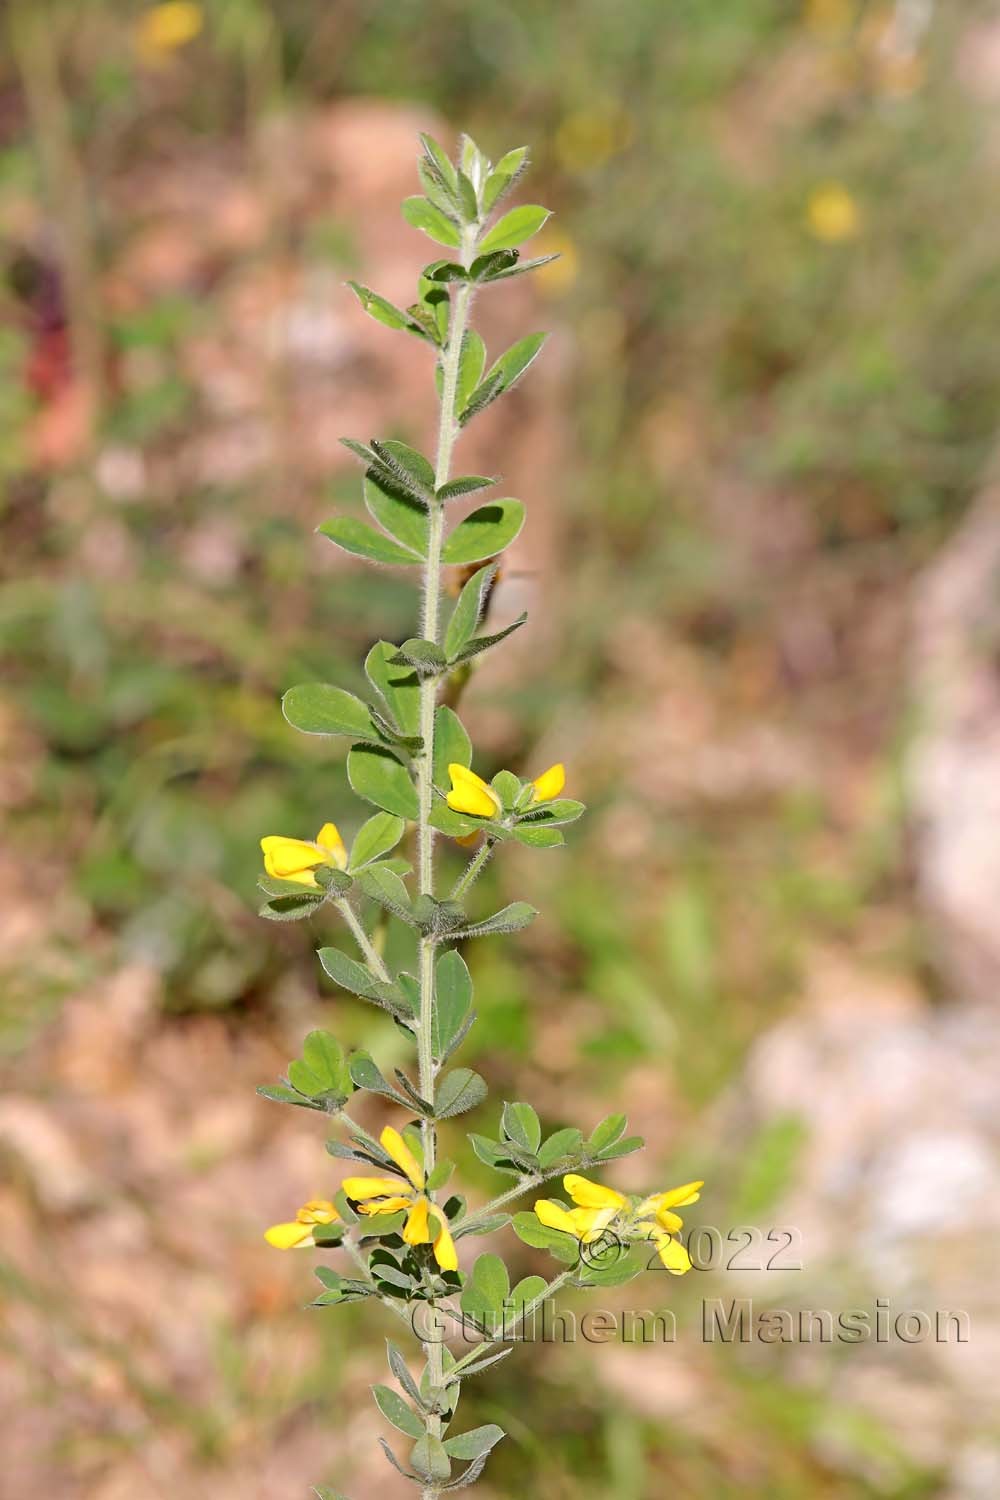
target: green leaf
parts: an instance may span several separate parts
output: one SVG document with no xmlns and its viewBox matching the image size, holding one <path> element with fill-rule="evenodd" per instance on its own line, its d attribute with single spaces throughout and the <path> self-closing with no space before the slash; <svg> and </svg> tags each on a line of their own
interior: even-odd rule
<svg viewBox="0 0 1000 1500">
<path fill-rule="evenodd" d="M 439 1060 L 446 1055 L 450 1045 L 462 1026 L 471 1008 L 473 993 L 473 986 L 467 965 L 457 949 L 450 949 L 439 956 L 435 967 L 434 1008 L 432 1020 L 432 1045 L 434 1057 Z"/>
<path fill-rule="evenodd" d="M 363 484 L 365 503 L 371 515 L 388 534 L 408 550 L 424 558 L 427 552 L 429 524 L 427 511 L 419 501 L 407 495 L 370 471 L 364 477 Z"/>
<path fill-rule="evenodd" d="M 443 211 L 424 197 L 418 195 L 404 199 L 402 206 L 403 216 L 410 225 L 421 230 L 438 243 L 457 249 L 461 244 L 461 237 L 459 229 L 446 215 Z"/>
<path fill-rule="evenodd" d="M 554 1132 L 538 1149 L 538 1158 L 540 1166 L 546 1170 L 564 1159 L 575 1161 L 582 1154 L 583 1142 L 582 1131 L 571 1126 Z"/>
<path fill-rule="evenodd" d="M 347 761 L 348 779 L 354 792 L 376 806 L 397 816 L 412 820 L 419 818 L 419 804 L 417 794 L 408 772 L 390 751 L 368 745 L 354 745 L 349 753 Z"/>
<path fill-rule="evenodd" d="M 262 904 L 258 909 L 258 915 L 268 920 L 282 922 L 298 921 L 311 917 L 324 902 L 326 896 L 302 889 L 301 892 L 289 891 Z"/>
<path fill-rule="evenodd" d="M 405 831 L 405 821 L 398 816 L 380 811 L 367 820 L 358 831 L 351 847 L 349 865 L 351 871 L 357 871 L 391 850 L 398 845 Z"/>
<path fill-rule="evenodd" d="M 423 492 L 428 498 L 434 493 L 434 468 L 428 459 L 417 450 L 398 440 L 386 439 L 372 443 L 372 447 L 378 456 L 402 482 Z"/>
<path fill-rule="evenodd" d="M 490 832 L 494 827 L 480 818 L 475 818 L 457 813 L 447 806 L 443 799 L 434 803 L 430 817 L 430 821 L 433 827 L 448 837 L 455 838 L 469 835 L 474 832 L 482 831 L 485 826 Z"/>
<path fill-rule="evenodd" d="M 649 1249 L 622 1253 L 624 1248 L 611 1242 L 602 1252 L 599 1247 L 595 1258 L 586 1259 L 581 1267 L 581 1279 L 594 1286 L 608 1287 L 624 1285 L 634 1279 L 646 1269 L 649 1261 Z"/>
<path fill-rule="evenodd" d="M 522 260 L 505 270 L 499 271 L 490 278 L 493 281 L 509 278 L 527 273 L 560 258 L 558 253 L 553 253 L 525 261 Z"/>
<path fill-rule="evenodd" d="M 302 1055 L 304 1062 L 314 1076 L 323 1082 L 327 1089 L 345 1096 L 350 1093 L 350 1081 L 342 1047 L 332 1034 L 322 1029 L 315 1029 L 307 1034 L 303 1042 Z"/>
<path fill-rule="evenodd" d="M 575 1264 L 580 1260 L 579 1243 L 574 1236 L 550 1228 L 542 1224 L 533 1211 L 523 1211 L 512 1216 L 511 1224 L 515 1232 L 524 1243 L 534 1248 L 544 1249 L 566 1264 Z"/>
<path fill-rule="evenodd" d="M 324 683 L 307 683 L 288 688 L 282 699 L 282 711 L 287 722 L 303 733 L 318 735 L 342 735 L 381 744 L 381 739 L 367 706 L 359 698 L 344 690 Z"/>
<path fill-rule="evenodd" d="M 606 1148 L 599 1153 L 599 1157 L 602 1162 L 609 1162 L 631 1154 L 643 1148 L 645 1144 L 644 1139 L 638 1136 L 631 1136 L 611 1146 Z"/>
<path fill-rule="evenodd" d="M 497 564 L 489 564 L 476 572 L 465 584 L 456 603 L 446 631 L 444 646 L 447 658 L 454 659 L 474 634 L 481 618 L 498 570 Z"/>
<path fill-rule="evenodd" d="M 517 247 L 538 232 L 550 216 L 550 211 L 538 205 L 521 205 L 507 212 L 487 234 L 478 246 L 480 254 Z"/>
<path fill-rule="evenodd" d="M 464 407 L 459 410 L 460 425 L 464 427 L 477 413 L 483 410 L 502 394 L 503 390 L 502 374 L 495 372 L 477 386 Z"/>
<path fill-rule="evenodd" d="M 457 197 L 457 174 L 455 166 L 435 138 L 425 132 L 420 132 L 419 137 L 428 161 L 442 183 L 448 190 L 453 198 Z"/>
<path fill-rule="evenodd" d="M 466 767 L 471 766 L 472 754 L 471 739 L 454 710 L 446 705 L 441 705 L 436 709 L 435 718 L 433 783 L 441 789 L 450 789 L 449 764 L 456 763 Z"/>
<path fill-rule="evenodd" d="M 391 1372 L 402 1387 L 415 1403 L 422 1406 L 423 1404 L 419 1389 L 409 1370 L 403 1353 L 392 1341 L 387 1339 L 386 1344 L 388 1361 Z"/>
<path fill-rule="evenodd" d="M 471 659 L 498 644 L 524 625 L 528 619 L 525 611 L 512 623 L 500 631 L 489 635 L 477 637 L 467 642 L 457 653 L 451 661 L 449 665 L 455 665 Z"/>
<path fill-rule="evenodd" d="M 353 1081 L 357 1087 L 389 1098 L 410 1108 L 411 1101 L 388 1083 L 370 1054 L 360 1050 L 350 1058 L 350 1073 Z"/>
<path fill-rule="evenodd" d="M 498 162 L 486 180 L 482 195 L 483 212 L 487 214 L 491 212 L 505 193 L 509 191 L 523 171 L 527 160 L 528 147 L 520 147 L 506 153 Z"/>
<path fill-rule="evenodd" d="M 430 1434 L 424 1434 L 411 1452 L 410 1461 L 415 1471 L 423 1478 L 438 1481 L 447 1480 L 451 1473 L 451 1464 L 447 1453 L 440 1439 Z"/>
<path fill-rule="evenodd" d="M 463 337 L 456 390 L 456 411 L 461 412 L 466 406 L 471 395 L 482 379 L 486 358 L 486 346 L 480 335 L 475 330 L 469 330 Z"/>
<path fill-rule="evenodd" d="M 513 345 L 495 362 L 486 378 L 500 374 L 503 392 L 510 390 L 519 380 L 538 356 L 548 336 L 545 332 L 541 332 L 524 337 Z"/>
<path fill-rule="evenodd" d="M 410 668 L 393 663 L 397 648 L 387 641 L 378 641 L 370 650 L 365 662 L 365 672 L 373 687 L 377 690 L 398 727 L 405 735 L 418 736 L 420 720 L 420 684 L 416 673 Z"/>
<path fill-rule="evenodd" d="M 537 1152 L 541 1141 L 541 1125 L 537 1114 L 531 1104 L 506 1102 L 502 1110 L 501 1128 L 508 1139 L 528 1152 L 533 1154 Z"/>
<path fill-rule="evenodd" d="M 513 249 L 504 249 L 484 255 L 477 256 L 469 268 L 468 277 L 471 281 L 482 284 L 497 279 L 499 274 L 518 262 L 519 252 Z"/>
<path fill-rule="evenodd" d="M 428 335 L 405 313 L 386 299 L 353 280 L 349 280 L 347 284 L 357 297 L 364 311 L 377 321 L 392 329 L 404 330 L 424 339 Z"/>
<path fill-rule="evenodd" d="M 443 671 L 447 664 L 443 651 L 436 643 L 423 639 L 413 637 L 403 642 L 392 660 L 393 665 L 411 665 L 421 677 L 435 675 Z"/>
<path fill-rule="evenodd" d="M 458 175 L 458 186 L 461 209 L 466 223 L 471 225 L 477 221 L 479 214 L 479 204 L 477 194 L 473 184 L 463 171 L 459 170 Z"/>
<path fill-rule="evenodd" d="M 405 1002 L 401 991 L 392 984 L 378 979 L 369 969 L 335 948 L 326 946 L 318 950 L 318 957 L 324 970 L 331 979 L 343 988 L 366 999 L 377 1000 L 393 1008 L 405 1009 Z"/>
<path fill-rule="evenodd" d="M 494 477 L 477 475 L 461 476 L 441 486 L 436 492 L 438 500 L 443 502 L 469 494 L 494 485 L 499 481 Z"/>
<path fill-rule="evenodd" d="M 408 565 L 420 562 L 422 557 L 411 549 L 403 547 L 364 522 L 350 517 L 336 517 L 317 528 L 319 532 L 347 552 L 376 562 L 398 565 Z"/>
<path fill-rule="evenodd" d="M 443 562 L 447 564 L 465 564 L 493 557 L 501 552 L 516 538 L 524 523 L 524 505 L 514 498 L 504 498 L 479 508 L 459 524 L 449 535 L 443 548 Z"/>
<path fill-rule="evenodd" d="M 512 1291 L 508 1300 L 509 1320 L 516 1326 L 520 1321 L 527 1307 L 548 1288 L 548 1284 L 542 1276 L 532 1275 L 519 1282 Z"/>
<path fill-rule="evenodd" d="M 549 848 L 562 847 L 565 843 L 565 839 L 561 831 L 557 828 L 540 827 L 527 824 L 520 824 L 511 829 L 511 837 L 526 846 L 540 848 Z"/>
<path fill-rule="evenodd" d="M 456 933 L 456 937 L 476 937 L 499 933 L 508 933 L 522 929 L 531 923 L 538 914 L 537 910 L 524 902 L 513 902 L 490 917 L 463 929 L 460 934 Z"/>
<path fill-rule="evenodd" d="M 279 1085 L 259 1085 L 256 1089 L 257 1094 L 273 1102 L 285 1103 L 312 1109 L 322 1109 L 321 1105 L 317 1104 L 294 1089 Z"/>
<path fill-rule="evenodd" d="M 522 823 L 528 826 L 546 826 L 551 827 L 576 821 L 586 810 L 584 803 L 571 799 L 560 798 L 530 807 L 523 816 Z"/>
<path fill-rule="evenodd" d="M 478 1106 L 488 1095 L 487 1085 L 479 1074 L 468 1068 L 455 1068 L 441 1078 L 435 1092 L 434 1111 L 436 1118 L 449 1118 L 466 1112 Z"/>
<path fill-rule="evenodd" d="M 407 922 L 412 922 L 409 894 L 401 878 L 383 865 L 372 865 L 359 872 L 358 884 L 364 893 L 395 915 Z"/>
<path fill-rule="evenodd" d="M 587 1144 L 588 1155 L 599 1155 L 602 1150 L 616 1142 L 622 1137 L 627 1126 L 627 1116 L 623 1113 L 613 1113 L 601 1121 L 592 1133 Z"/>
<path fill-rule="evenodd" d="M 398 1430 L 412 1438 L 420 1438 L 424 1432 L 424 1423 L 422 1419 L 396 1391 L 385 1385 L 377 1384 L 371 1388 L 376 1403 L 383 1416 Z"/>
<path fill-rule="evenodd" d="M 510 1282 L 508 1270 L 502 1258 L 492 1253 L 483 1253 L 476 1258 L 471 1274 L 471 1286 L 475 1288 L 495 1315 L 500 1314 L 510 1291 Z"/>
</svg>

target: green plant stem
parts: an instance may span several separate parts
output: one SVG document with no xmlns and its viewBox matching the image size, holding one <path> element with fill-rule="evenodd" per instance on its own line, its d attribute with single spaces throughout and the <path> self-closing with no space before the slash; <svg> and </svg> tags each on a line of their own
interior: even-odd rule
<svg viewBox="0 0 1000 1500">
<path fill-rule="evenodd" d="M 337 898 L 334 903 L 344 919 L 370 967 L 381 981 L 391 982 L 390 972 L 368 936 L 359 918 L 347 898 Z"/>
<path fill-rule="evenodd" d="M 465 870 L 456 883 L 451 893 L 450 900 L 457 900 L 468 890 L 481 873 L 491 856 L 496 844 L 496 840 L 487 838 L 480 849 L 470 861 Z"/>
<path fill-rule="evenodd" d="M 460 361 L 471 301 L 471 288 L 463 282 L 454 297 L 447 345 L 441 362 L 442 384 L 434 489 L 439 489 L 449 478 L 458 427 L 456 409 Z M 434 896 L 432 805 L 435 715 L 438 686 L 438 678 L 430 676 L 421 681 L 419 730 L 423 744 L 417 767 L 418 821 L 418 889 L 421 895 Z M 419 1092 L 423 1098 L 433 1102 L 435 1089 L 432 1025 L 434 994 L 435 939 L 429 935 L 421 938 L 419 956 L 420 1012 L 417 1028 Z M 441 574 L 444 527 L 444 503 L 434 498 L 429 505 L 429 539 L 423 578 L 422 637 L 437 644 L 440 631 Z M 432 1340 L 424 1344 L 429 1381 L 439 1387 L 443 1379 L 443 1354 L 441 1342 Z M 432 1172 L 436 1158 L 436 1132 L 434 1120 L 424 1120 L 422 1127 L 425 1172 Z M 478 231 L 476 226 L 462 231 L 462 264 L 471 263 Z M 425 1419 L 428 1435 L 440 1439 L 442 1428 L 440 1415 L 428 1412 Z M 423 1487 L 423 1500 L 435 1500 L 441 1490 L 433 1482 Z"/>
<path fill-rule="evenodd" d="M 494 1198 L 481 1208 L 455 1222 L 453 1229 L 465 1231 L 471 1226 L 489 1217 L 499 1209 L 531 1189 L 547 1181 L 565 1174 L 569 1169 L 564 1165 L 550 1169 L 525 1175 L 512 1187 Z M 597 1164 L 588 1157 L 583 1157 L 572 1165 L 573 1172 L 587 1169 Z"/>
<path fill-rule="evenodd" d="M 365 1257 L 359 1246 L 349 1233 L 342 1237 L 340 1244 L 348 1253 L 362 1274 L 362 1278 L 366 1283 L 374 1288 L 376 1284 L 371 1274 Z M 381 1293 L 376 1290 L 377 1299 L 403 1321 L 409 1324 L 410 1320 L 405 1309 L 398 1301 Z"/>
</svg>

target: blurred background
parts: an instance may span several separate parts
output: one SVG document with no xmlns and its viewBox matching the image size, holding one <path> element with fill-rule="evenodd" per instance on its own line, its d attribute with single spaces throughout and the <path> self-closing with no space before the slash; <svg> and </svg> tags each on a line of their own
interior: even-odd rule
<svg viewBox="0 0 1000 1500">
<path fill-rule="evenodd" d="M 675 1345 L 548 1345 L 517 1356 L 468 1389 L 465 1416 L 508 1428 L 481 1491 L 552 1498 L 995 1500 L 1000 1484 L 996 1386 L 1000 1316 L 993 1247 L 999 1219 L 1000 494 L 991 476 L 1000 412 L 1000 13 L 984 0 L 674 1 L 312 0 L 7 0 L 0 71 L 0 803 L 5 829 L 0 864 L 0 1393 L 3 1493 L 81 1500 L 275 1500 L 327 1482 L 359 1499 L 397 1494 L 366 1387 L 382 1374 L 382 1318 L 355 1308 L 309 1313 L 311 1258 L 271 1252 L 260 1231 L 337 1180 L 312 1117 L 258 1099 L 314 1024 L 400 1062 L 398 1034 L 321 979 L 312 951 L 331 928 L 273 927 L 256 918 L 260 834 L 359 824 L 337 742 L 313 748 L 283 724 L 277 699 L 296 680 L 356 683 L 368 642 L 411 634 L 415 599 L 406 578 L 350 564 L 313 531 L 360 488 L 337 438 L 392 434 L 428 446 L 435 407 L 425 349 L 367 321 L 342 283 L 353 276 L 401 303 L 431 249 L 398 215 L 415 182 L 416 132 L 470 130 L 491 155 L 530 142 L 536 166 L 526 195 L 557 210 L 537 247 L 562 258 L 481 303 L 490 346 L 542 327 L 555 333 L 527 382 L 469 430 L 462 469 L 503 473 L 530 513 L 495 603 L 498 624 L 529 608 L 531 624 L 477 673 L 462 703 L 482 767 L 536 771 L 559 758 L 592 810 L 561 853 L 504 852 L 477 899 L 531 898 L 544 917 L 516 940 L 485 940 L 470 953 L 481 1021 L 464 1053 L 495 1089 L 480 1129 L 507 1098 L 531 1098 L 553 1128 L 625 1108 L 650 1148 L 609 1176 L 625 1188 L 709 1178 L 689 1224 L 798 1228 L 801 1271 L 714 1270 L 638 1281 L 604 1304 L 675 1309 Z M 966 1309 L 970 1343 L 705 1344 L 702 1301 L 740 1296 L 766 1307 Z M 448 1138 L 478 1202 L 492 1187 L 457 1126 Z M 539 1268 L 536 1253 L 504 1239 L 521 1275 Z"/>
</svg>

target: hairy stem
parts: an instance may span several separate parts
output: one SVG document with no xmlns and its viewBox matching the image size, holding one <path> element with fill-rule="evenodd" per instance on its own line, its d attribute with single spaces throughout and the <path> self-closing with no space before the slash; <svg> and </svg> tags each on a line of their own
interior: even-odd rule
<svg viewBox="0 0 1000 1500">
<path fill-rule="evenodd" d="M 457 900 L 468 890 L 481 873 L 492 854 L 497 840 L 487 838 L 469 863 L 452 890 L 450 900 Z"/>
<path fill-rule="evenodd" d="M 479 1359 L 484 1358 L 503 1344 L 511 1342 L 525 1323 L 543 1304 L 557 1293 L 575 1275 L 575 1269 L 571 1268 L 555 1277 L 538 1295 L 527 1304 L 512 1326 L 504 1329 L 505 1337 L 484 1341 L 456 1362 L 450 1373 L 451 1380 L 468 1365 Z"/>
<path fill-rule="evenodd" d="M 373 945 L 360 920 L 347 898 L 339 898 L 334 901 L 369 965 L 378 978 L 385 982 L 391 981 L 391 975 L 383 960 Z"/>
<path fill-rule="evenodd" d="M 449 478 L 458 427 L 456 405 L 462 346 L 468 323 L 471 288 L 463 282 L 454 297 L 447 345 L 441 361 L 442 386 L 434 488 L 439 489 Z M 424 745 L 417 763 L 418 825 L 418 888 L 421 895 L 434 896 L 432 804 L 433 787 L 434 729 L 438 682 L 433 676 L 422 679 L 420 691 L 420 734 Z M 420 1013 L 417 1029 L 419 1091 L 422 1097 L 433 1102 L 435 1079 L 432 1032 L 435 946 L 433 935 L 421 938 L 419 957 Z M 429 510 L 429 540 L 423 579 L 422 637 L 437 644 L 440 632 L 441 562 L 444 531 L 444 504 L 433 498 Z M 443 1352 L 441 1342 L 432 1340 L 423 1344 L 431 1385 L 440 1386 L 443 1379 Z M 436 1161 L 436 1128 L 433 1120 L 423 1121 L 424 1167 L 429 1175 Z M 477 230 L 473 227 L 462 232 L 462 263 L 468 266 L 473 256 Z M 428 1435 L 441 1436 L 442 1425 L 439 1415 L 429 1412 L 425 1418 Z M 422 1489 L 424 1500 L 435 1500 L 440 1488 L 433 1482 Z"/>
</svg>

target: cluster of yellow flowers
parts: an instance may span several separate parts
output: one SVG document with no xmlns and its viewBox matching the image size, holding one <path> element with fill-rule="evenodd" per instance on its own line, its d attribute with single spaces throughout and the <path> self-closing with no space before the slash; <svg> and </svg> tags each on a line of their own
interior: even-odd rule
<svg viewBox="0 0 1000 1500">
<path fill-rule="evenodd" d="M 613 1236 L 623 1242 L 648 1239 L 654 1243 L 662 1264 L 671 1274 L 680 1275 L 691 1269 L 691 1261 L 685 1246 L 675 1237 L 683 1226 L 683 1221 L 674 1209 L 698 1202 L 703 1181 L 693 1181 L 676 1188 L 652 1194 L 637 1203 L 616 1190 L 575 1174 L 567 1174 L 562 1185 L 576 1207 L 568 1210 L 555 1200 L 543 1199 L 535 1202 L 534 1211 L 540 1222 L 548 1227 L 574 1236 L 585 1246 Z"/>
</svg>

